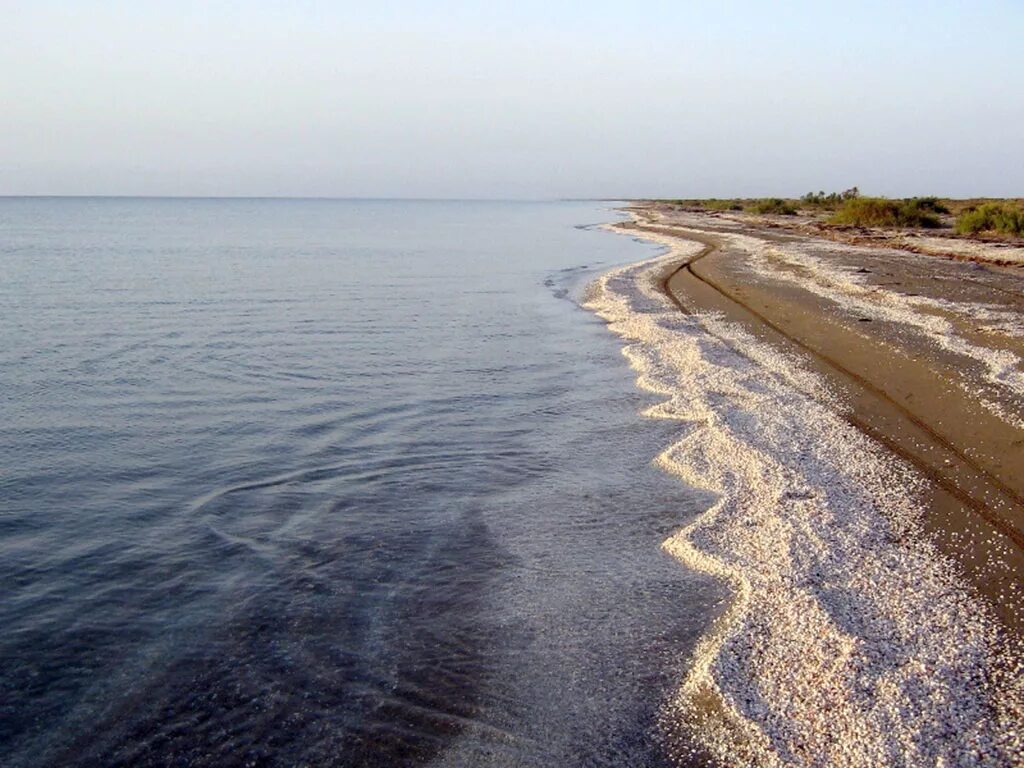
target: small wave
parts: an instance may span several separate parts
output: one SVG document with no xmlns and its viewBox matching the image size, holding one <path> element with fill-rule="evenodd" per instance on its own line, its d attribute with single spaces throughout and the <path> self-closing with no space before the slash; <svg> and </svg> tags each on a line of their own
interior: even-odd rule
<svg viewBox="0 0 1024 768">
<path fill-rule="evenodd" d="M 927 766 L 1010 765 L 1024 758 L 1024 702 L 1017 648 L 1009 651 L 994 618 L 966 592 L 952 566 L 935 551 L 920 531 L 922 478 L 842 419 L 835 397 L 812 373 L 720 317 L 708 314 L 681 315 L 659 289 L 659 277 L 697 251 L 653 236 L 670 250 L 653 259 L 608 272 L 588 288 L 586 302 L 626 343 L 623 352 L 637 373 L 639 386 L 666 398 L 645 413 L 686 425 L 681 437 L 657 458 L 657 464 L 690 484 L 719 494 L 717 502 L 701 517 L 662 544 L 687 566 L 721 577 L 732 589 L 733 599 L 695 650 L 688 675 L 662 721 L 668 735 L 688 733 L 726 764 L 762 765 Z"/>
</svg>

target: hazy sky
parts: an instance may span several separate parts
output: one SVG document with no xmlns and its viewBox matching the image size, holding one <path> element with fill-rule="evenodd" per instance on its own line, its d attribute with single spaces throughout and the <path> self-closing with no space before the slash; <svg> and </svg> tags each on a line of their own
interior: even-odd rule
<svg viewBox="0 0 1024 768">
<path fill-rule="evenodd" d="M 1024 1 L 836 2 L 532 2 L 322 2 L 314 0 L 227 2 L 62 2 L 0 2 L 0 194 L 109 194 L 487 197 L 792 195 L 853 185 L 877 194 L 1024 195 Z"/>
</svg>

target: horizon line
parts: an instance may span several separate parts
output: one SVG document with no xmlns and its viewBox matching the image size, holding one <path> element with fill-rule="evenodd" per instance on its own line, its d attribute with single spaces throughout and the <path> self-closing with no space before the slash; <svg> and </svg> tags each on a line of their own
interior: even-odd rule
<svg viewBox="0 0 1024 768">
<path fill-rule="evenodd" d="M 465 197 L 437 197 L 415 196 L 411 197 L 308 195 L 198 195 L 176 194 L 171 195 L 131 194 L 0 194 L 0 199 L 101 199 L 198 200 L 309 200 L 371 202 L 395 201 L 400 202 L 600 202 L 633 201 L 660 198 L 626 197 L 537 197 L 533 198 Z"/>
</svg>

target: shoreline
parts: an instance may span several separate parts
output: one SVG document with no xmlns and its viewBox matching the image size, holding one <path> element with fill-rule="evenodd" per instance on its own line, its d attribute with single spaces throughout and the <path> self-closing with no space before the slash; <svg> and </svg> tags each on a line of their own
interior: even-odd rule
<svg viewBox="0 0 1024 768">
<path fill-rule="evenodd" d="M 733 586 L 734 600 L 701 643 L 676 704 L 666 713 L 666 730 L 684 728 L 719 756 L 762 764 L 805 765 L 826 755 L 839 764 L 868 765 L 900 758 L 908 764 L 998 764 L 1009 755 L 1020 757 L 1021 694 L 1014 675 L 1020 657 L 1024 510 L 1017 466 L 999 450 L 1024 436 L 1024 431 L 1003 417 L 1015 414 L 1015 395 L 990 391 L 1003 380 L 986 381 L 987 406 L 972 402 L 970 387 L 935 382 L 936 372 L 964 366 L 951 358 L 970 355 L 974 367 L 1013 347 L 1012 332 L 980 352 L 965 342 L 934 348 L 934 338 L 916 338 L 893 306 L 868 320 L 839 306 L 848 253 L 827 253 L 834 263 L 815 264 L 805 252 L 820 245 L 809 238 L 745 227 L 706 225 L 711 218 L 685 213 L 667 216 L 653 205 L 628 208 L 633 219 L 608 228 L 668 247 L 668 254 L 605 275 L 592 306 L 628 344 L 624 352 L 639 373 L 639 386 L 669 398 L 646 415 L 683 421 L 684 434 L 657 462 L 691 484 L 717 491 L 723 499 L 664 545 L 686 565 L 720 576 Z M 934 291 L 917 300 L 928 318 L 965 309 Z M 668 311 L 654 315 L 654 296 L 631 296 L 626 273 L 637 286 L 648 280 Z M 895 301 L 882 287 L 854 288 L 854 299 Z M 775 249 L 807 257 L 795 264 L 770 262 Z M 893 690 L 864 692 L 887 674 L 900 681 Z M 922 330 L 961 338 L 930 318 Z M 988 308 L 986 318 L 1006 320 L 1007 308 Z M 888 641 L 877 635 L 879 625 L 900 628 Z M 929 690 L 930 706 L 907 693 Z M 952 721 L 972 726 L 951 736 Z M 1000 693 L 991 698 L 981 693 L 989 684 Z"/>
<path fill-rule="evenodd" d="M 731 258 L 726 244 L 711 231 L 640 222 L 635 218 L 616 227 L 643 238 L 651 233 L 671 240 L 701 243 L 702 250 L 676 267 L 662 282 L 662 289 L 682 312 L 719 312 L 764 340 L 779 347 L 824 378 L 841 394 L 849 423 L 911 464 L 929 480 L 932 496 L 930 506 L 937 518 L 925 527 L 944 553 L 953 557 L 1010 630 L 1024 636 L 1024 450 L 1013 450 L 1024 444 L 1024 427 L 998 423 L 1003 420 L 970 402 L 971 393 L 955 387 L 932 400 L 922 395 L 936 384 L 936 374 L 948 374 L 949 362 L 934 359 L 928 346 L 916 339 L 864 337 L 874 332 L 874 323 L 846 322 L 798 295 L 783 297 L 762 281 L 750 281 L 739 271 L 720 264 Z M 959 546 L 956 540 L 977 523 L 985 526 L 985 536 L 975 536 L 974 548 Z M 985 562 L 1005 558 L 1006 569 L 999 575 L 984 571 Z M 786 243 L 774 232 L 758 232 L 766 243 Z M 985 429 L 998 431 L 996 446 L 986 444 Z M 1022 299 L 1020 319 L 1024 323 L 1024 278 L 1017 278 Z M 936 256 L 925 256 L 937 260 L 936 270 L 946 266 Z M 980 422 L 984 430 L 962 428 Z M 803 307 L 799 315 L 792 308 L 797 302 Z"/>
</svg>

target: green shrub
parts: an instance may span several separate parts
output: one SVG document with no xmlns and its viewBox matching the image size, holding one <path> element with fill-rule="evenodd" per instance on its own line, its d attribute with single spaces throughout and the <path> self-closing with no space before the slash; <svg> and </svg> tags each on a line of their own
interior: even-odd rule
<svg viewBox="0 0 1024 768">
<path fill-rule="evenodd" d="M 1007 204 L 997 203 L 986 203 L 979 206 L 966 209 L 957 218 L 955 227 L 958 232 L 965 234 L 972 234 L 988 231 L 1017 236 L 1024 236 L 1024 210 Z"/>
<path fill-rule="evenodd" d="M 723 211 L 740 211 L 744 208 L 737 200 L 729 199 L 707 199 L 707 200 L 698 201 L 706 208 L 710 210 Z"/>
<path fill-rule="evenodd" d="M 792 204 L 785 200 L 780 198 L 766 198 L 752 202 L 750 209 L 754 212 L 760 214 L 793 215 L 797 215 L 797 210 Z"/>
<path fill-rule="evenodd" d="M 834 192 L 826 194 L 823 190 L 816 193 L 810 192 L 801 197 L 801 203 L 807 207 L 835 210 L 846 200 L 859 197 L 860 193 L 858 187 L 853 187 L 840 193 Z"/>
<path fill-rule="evenodd" d="M 707 199 L 682 199 L 664 200 L 658 201 L 664 204 L 685 208 L 698 208 L 716 211 L 740 211 L 744 209 L 739 200 L 733 199 L 723 199 L 709 198 Z"/>
<path fill-rule="evenodd" d="M 911 198 L 904 202 L 915 207 L 919 210 L 939 214 L 946 214 L 950 213 L 949 209 L 940 202 L 939 198 L 932 196 L 920 197 Z"/>
<path fill-rule="evenodd" d="M 934 228 L 941 225 L 935 214 L 936 198 L 916 198 L 908 200 L 892 200 L 884 198 L 857 197 L 846 199 L 831 220 L 835 224 L 880 228 L 897 227 L 913 227 Z"/>
</svg>

